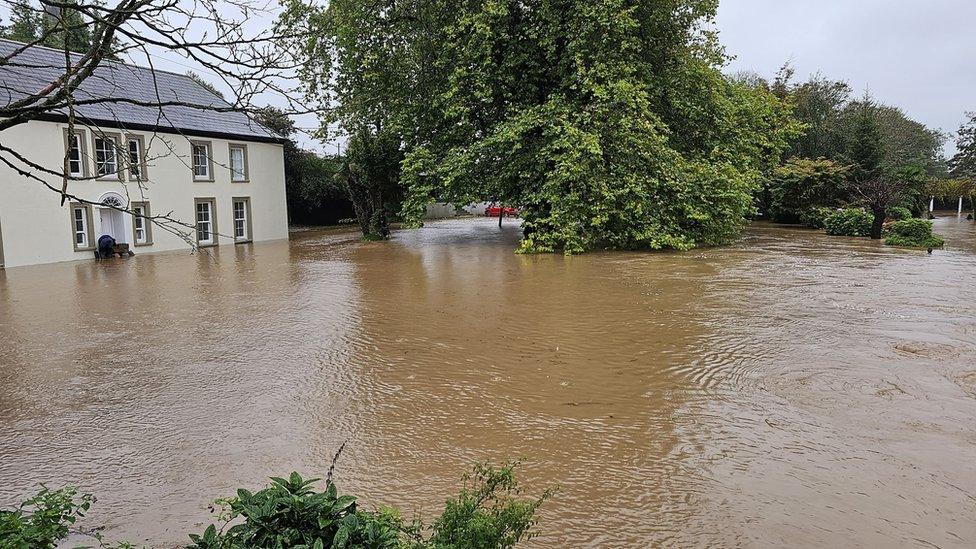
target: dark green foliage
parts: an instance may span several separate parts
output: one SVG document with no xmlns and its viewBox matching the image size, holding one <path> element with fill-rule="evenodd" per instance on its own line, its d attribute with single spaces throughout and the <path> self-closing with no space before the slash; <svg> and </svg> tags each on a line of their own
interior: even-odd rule
<svg viewBox="0 0 976 549">
<path fill-rule="evenodd" d="M 42 3 L 28 0 L 17 0 L 11 7 L 11 23 L 4 31 L 0 37 L 12 40 L 29 43 L 37 42 L 45 46 L 60 49 L 66 48 L 72 52 L 87 53 L 93 48 L 93 36 L 100 30 L 101 22 L 97 20 L 100 16 L 90 16 L 104 3 L 98 0 L 88 3 L 65 1 L 62 6 L 62 14 L 59 19 L 44 13 Z M 106 52 L 105 58 L 117 59 L 116 51 L 120 48 L 116 37 L 111 45 L 112 51 Z"/>
<path fill-rule="evenodd" d="M 375 240 L 387 238 L 390 232 L 390 221 L 399 210 L 402 198 L 399 185 L 401 163 L 403 159 L 399 137 L 389 132 L 375 130 L 367 126 L 363 126 L 350 138 L 343 163 L 335 178 L 342 185 L 353 206 L 364 240 Z"/>
<path fill-rule="evenodd" d="M 841 206 L 851 193 L 847 184 L 848 168 L 826 159 L 813 160 L 796 158 L 791 158 L 786 164 L 774 171 L 772 180 L 769 184 L 769 217 L 775 221 L 785 223 L 795 223 L 802 222 L 801 216 L 808 210 L 816 208 Z"/>
<path fill-rule="evenodd" d="M 949 162 L 949 167 L 951 175 L 956 178 L 963 178 L 972 180 L 976 180 L 976 112 L 966 113 L 970 119 L 958 129 L 957 146 L 958 151 Z"/>
<path fill-rule="evenodd" d="M 72 525 L 88 511 L 94 498 L 89 495 L 78 496 L 76 490 L 70 487 L 52 491 L 43 487 L 38 494 L 24 502 L 14 510 L 0 510 L 0 549 L 52 549 L 68 535 L 68 529 Z"/>
<path fill-rule="evenodd" d="M 900 221 L 910 219 L 913 217 L 912 212 L 908 208 L 900 206 L 896 206 L 888 209 L 887 212 L 888 219 L 896 221 Z"/>
<path fill-rule="evenodd" d="M 788 155 L 803 158 L 818 158 L 839 159 L 845 154 L 847 137 L 841 121 L 843 110 L 850 100 L 851 88 L 846 82 L 829 80 L 818 74 L 806 82 L 792 87 L 788 93 L 795 106 L 794 114 L 798 120 L 804 124 L 804 131 L 791 142 Z M 780 85 L 784 86 L 788 82 L 784 82 Z"/>
<path fill-rule="evenodd" d="M 295 472 L 287 479 L 274 478 L 271 486 L 254 494 L 240 489 L 237 497 L 226 501 L 230 513 L 225 518 L 238 524 L 225 529 L 210 525 L 203 534 L 190 536 L 197 549 L 353 548 L 366 549 L 506 549 L 532 537 L 538 508 L 552 495 L 548 491 L 537 499 L 524 499 L 514 475 L 514 463 L 498 468 L 481 463 L 466 478 L 460 496 L 447 502 L 444 513 L 427 528 L 419 522 L 405 524 L 396 510 L 387 508 L 376 511 L 366 511 L 358 507 L 353 496 L 339 496 L 334 484 L 327 480 L 325 492 L 315 492 L 312 487 L 314 480 L 304 480 Z"/>
<path fill-rule="evenodd" d="M 887 245 L 907 247 L 926 248 L 941 248 L 944 244 L 944 239 L 940 236 L 932 233 L 933 221 L 921 219 L 907 219 L 892 223 L 887 228 L 887 235 L 885 241 Z"/>
<path fill-rule="evenodd" d="M 851 139 L 848 145 L 847 156 L 851 163 L 851 176 L 853 181 L 860 182 L 878 178 L 882 175 L 882 166 L 884 159 L 885 149 L 879 125 L 871 105 L 867 100 L 859 106 L 853 125 Z"/>
<path fill-rule="evenodd" d="M 800 223 L 814 229 L 823 229 L 825 224 L 826 218 L 838 210 L 836 208 L 822 207 L 814 207 L 801 212 L 800 217 Z"/>
<path fill-rule="evenodd" d="M 870 236 L 872 228 L 873 217 L 871 213 L 859 208 L 850 208 L 837 211 L 827 216 L 824 222 L 824 227 L 827 234 L 834 236 Z"/>
<path fill-rule="evenodd" d="M 2 37 L 8 39 L 28 43 L 37 40 L 41 16 L 39 12 L 34 10 L 26 0 L 16 2 L 10 7 L 11 17 L 11 22 L 4 30 Z"/>
<path fill-rule="evenodd" d="M 426 203 L 436 199 L 456 203 L 490 199 L 518 206 L 523 214 L 524 239 L 520 251 L 577 253 L 594 248 L 690 248 L 734 239 L 753 207 L 751 194 L 771 170 L 795 127 L 785 104 L 769 91 L 726 79 L 719 71 L 725 59 L 712 27 L 717 0 L 660 0 L 636 3 L 619 0 L 594 0 L 386 3 L 334 0 L 321 10 L 296 0 L 289 2 L 283 24 L 311 30 L 312 38 L 301 43 L 310 91 L 348 132 L 373 123 L 401 137 L 405 154 L 403 177 L 410 190 L 402 212 L 408 224 L 421 224 Z"/>
<path fill-rule="evenodd" d="M 886 171 L 892 171 L 906 165 L 920 166 L 928 176 L 943 177 L 947 166 L 941 153 L 947 137 L 942 131 L 929 129 L 923 124 L 911 118 L 899 108 L 878 103 L 868 98 L 852 102 L 850 86 L 846 82 L 829 80 L 818 74 L 801 84 L 790 84 L 792 69 L 787 65 L 771 86 L 777 94 L 793 102 L 795 116 L 803 125 L 804 131 L 791 141 L 787 156 L 806 158 L 827 158 L 846 165 L 859 162 L 850 156 L 853 149 L 858 147 L 857 141 L 864 138 L 866 117 L 873 119 L 883 147 L 879 165 Z M 857 177 L 864 177 L 864 174 L 853 173 Z"/>
<path fill-rule="evenodd" d="M 374 549 L 393 549 L 400 547 L 399 534 L 402 522 L 396 513 L 386 511 L 374 512 L 358 510 L 355 497 L 346 495 L 339 496 L 335 483 L 328 482 L 324 492 L 315 492 L 312 485 L 319 479 L 305 479 L 293 472 L 288 479 L 273 477 L 271 486 L 254 493 L 239 488 L 236 497 L 225 501 L 228 521 L 241 521 L 225 529 L 211 525 L 201 534 L 189 535 L 194 547 L 199 549 L 290 548 L 320 549 L 352 547 Z"/>
<path fill-rule="evenodd" d="M 295 472 L 287 478 L 272 478 L 269 486 L 256 492 L 239 489 L 235 497 L 216 501 L 222 526 L 211 525 L 199 534 L 191 534 L 188 548 L 207 549 L 508 549 L 535 536 L 536 514 L 541 505 L 551 497 L 553 491 L 547 491 L 537 498 L 525 498 L 515 477 L 515 463 L 499 467 L 479 463 L 465 478 L 460 495 L 446 503 L 444 512 L 428 527 L 418 520 L 406 524 L 397 509 L 385 507 L 370 511 L 360 508 L 354 496 L 340 495 L 330 476 L 321 492 L 313 488 L 318 479 L 305 479 Z M 95 498 L 89 495 L 78 496 L 73 488 L 52 491 L 45 489 L 13 510 L 0 510 L 0 549 L 52 549 L 68 535 L 70 527 L 87 512 Z M 108 546 L 98 534 L 92 536 L 102 549 L 133 549 L 127 542 Z"/>
<path fill-rule="evenodd" d="M 435 549 L 505 549 L 513 547 L 519 542 L 533 537 L 531 530 L 536 523 L 536 511 L 551 496 L 551 492 L 547 492 L 537 499 L 522 499 L 520 490 L 514 474 L 514 463 L 498 469 L 483 463 L 475 467 L 471 475 L 465 477 L 465 485 L 459 497 L 448 502 L 442 515 L 433 523 L 429 539 L 415 547 Z"/>
<path fill-rule="evenodd" d="M 301 222 L 320 223 L 324 220 L 333 223 L 338 217 L 345 217 L 350 209 L 345 198 L 344 190 L 336 179 L 343 162 L 336 158 L 324 157 L 299 147 L 294 138 L 297 131 L 293 121 L 282 111 L 273 107 L 267 107 L 257 112 L 255 117 L 263 126 L 284 139 L 283 150 L 286 195 L 289 217 L 292 222 Z M 335 216 L 335 209 L 343 213 Z M 329 212 L 322 212 L 328 208 Z"/>
</svg>

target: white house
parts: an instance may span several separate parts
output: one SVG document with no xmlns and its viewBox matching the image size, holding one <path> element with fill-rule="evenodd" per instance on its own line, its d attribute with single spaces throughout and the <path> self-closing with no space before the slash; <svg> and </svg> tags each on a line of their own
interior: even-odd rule
<svg viewBox="0 0 976 549">
<path fill-rule="evenodd" d="M 0 226 L 0 268 L 93 258 L 99 236 L 108 234 L 138 254 L 202 246 L 225 246 L 288 238 L 282 140 L 238 111 L 218 111 L 231 106 L 187 76 L 119 63 L 105 63 L 74 94 L 79 100 L 73 132 L 69 133 L 67 113 L 50 113 L 0 132 L 0 144 L 23 156 L 28 162 L 19 161 L 12 152 L 0 150 Z M 0 106 L 42 89 L 63 74 L 64 52 L 34 46 L 15 57 L 16 64 L 0 65 Z M 65 168 L 75 180 L 69 180 L 68 193 L 80 199 L 61 204 L 60 195 L 44 185 L 61 189 Z M 170 223 L 168 231 L 140 217 L 166 216 L 185 224 Z M 0 39 L 0 58 L 6 57 L 24 44 Z M 87 98 L 121 98 L 125 100 L 83 102 Z M 211 104 L 219 110 L 196 107 Z M 132 211 L 136 216 L 111 206 Z"/>
</svg>

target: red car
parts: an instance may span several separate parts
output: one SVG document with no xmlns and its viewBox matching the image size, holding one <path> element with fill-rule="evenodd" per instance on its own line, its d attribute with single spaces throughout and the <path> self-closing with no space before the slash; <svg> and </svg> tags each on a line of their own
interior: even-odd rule
<svg viewBox="0 0 976 549">
<path fill-rule="evenodd" d="M 485 208 L 485 216 L 490 217 L 498 217 L 503 214 L 506 217 L 518 217 L 518 210 L 513 207 L 504 207 L 493 204 Z"/>
</svg>

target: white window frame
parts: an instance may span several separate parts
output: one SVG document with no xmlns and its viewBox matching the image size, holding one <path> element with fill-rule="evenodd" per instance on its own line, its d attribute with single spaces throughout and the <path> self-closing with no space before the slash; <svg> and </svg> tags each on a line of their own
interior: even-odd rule
<svg viewBox="0 0 976 549">
<path fill-rule="evenodd" d="M 216 200 L 213 198 L 200 198 L 195 199 L 194 210 L 196 241 L 198 246 L 211 246 L 216 245 L 218 241 L 216 217 Z M 200 206 L 206 206 L 207 220 L 201 220 L 201 214 L 204 210 Z M 202 230 L 201 224 L 206 225 L 206 231 Z M 207 238 L 201 238 L 202 234 L 207 234 Z"/>
<path fill-rule="evenodd" d="M 212 143 L 203 141 L 191 141 L 191 168 L 194 181 L 214 181 L 212 153 L 213 154 Z M 198 158 L 197 149 L 202 148 L 204 152 L 203 162 L 198 164 Z M 203 173 L 198 173 L 198 168 L 202 168 Z"/>
<path fill-rule="evenodd" d="M 143 181 L 147 180 L 146 154 L 144 140 L 140 135 L 126 135 L 125 140 L 126 144 L 125 151 L 127 158 L 128 175 L 131 180 L 136 181 Z M 135 158 L 133 158 L 132 144 L 136 144 Z"/>
<path fill-rule="evenodd" d="M 133 202 L 131 205 L 133 226 L 132 226 L 134 246 L 147 246 L 152 244 L 152 228 L 151 223 L 148 218 L 150 217 L 151 213 L 149 202 Z M 141 231 L 142 238 L 139 237 Z"/>
<path fill-rule="evenodd" d="M 88 173 L 88 165 L 86 161 L 86 144 L 85 131 L 76 129 L 71 133 L 65 127 L 65 140 L 66 154 L 68 158 L 68 164 L 67 168 L 69 177 L 76 177 L 80 178 L 87 177 Z M 72 139 L 78 152 L 78 158 L 74 161 L 71 159 Z M 72 162 L 77 162 L 78 168 L 77 172 L 71 169 Z"/>
<path fill-rule="evenodd" d="M 92 209 L 90 205 L 79 203 L 70 203 L 70 213 L 72 232 L 72 240 L 75 251 L 84 251 L 94 249 L 92 226 Z M 82 239 L 80 243 L 78 239 L 80 235 Z"/>
<path fill-rule="evenodd" d="M 251 229 L 250 197 L 236 197 L 232 199 L 232 204 L 234 237 L 236 242 L 248 242 L 252 240 Z M 239 204 L 242 207 L 238 209 Z"/>
<path fill-rule="evenodd" d="M 100 133 L 93 136 L 93 146 L 95 162 L 95 173 L 98 178 L 109 179 L 115 178 L 122 179 L 122 174 L 119 169 L 119 147 L 120 139 L 118 135 Z M 114 170 L 110 172 L 106 171 L 103 173 L 102 166 L 109 164 L 107 156 L 100 163 L 99 154 L 111 153 L 111 165 Z M 101 150 L 99 147 L 99 141 L 112 144 L 110 150 Z"/>
<path fill-rule="evenodd" d="M 228 165 L 231 173 L 231 181 L 234 183 L 245 183 L 249 181 L 248 156 L 247 146 L 244 144 L 231 143 L 229 147 Z M 240 151 L 240 165 L 238 170 L 235 166 L 234 157 L 236 151 Z"/>
</svg>

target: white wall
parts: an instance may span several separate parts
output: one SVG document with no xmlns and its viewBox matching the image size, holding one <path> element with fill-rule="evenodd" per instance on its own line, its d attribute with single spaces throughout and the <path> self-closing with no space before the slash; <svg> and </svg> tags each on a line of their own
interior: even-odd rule
<svg viewBox="0 0 976 549">
<path fill-rule="evenodd" d="M 143 135 L 146 144 L 148 164 L 148 180 L 140 186 L 137 182 L 112 180 L 74 181 L 69 183 L 68 192 L 95 202 L 106 192 L 115 192 L 134 201 L 148 201 L 152 215 L 166 214 L 192 225 L 195 221 L 194 198 L 215 198 L 219 245 L 234 246 L 232 197 L 250 197 L 253 241 L 285 239 L 288 235 L 282 146 L 278 144 L 190 137 L 175 134 L 128 131 L 106 128 L 104 132 Z M 26 178 L 4 164 L 0 164 L 0 223 L 2 227 L 3 253 L 6 267 L 92 258 L 92 251 L 75 252 L 69 207 L 60 205 L 60 196 L 37 181 Z M 57 172 L 61 172 L 65 150 L 65 123 L 32 121 L 1 132 L 0 140 L 33 161 Z M 214 160 L 214 182 L 195 182 L 192 177 L 189 139 L 211 141 Z M 247 144 L 249 183 L 231 183 L 228 165 L 230 142 Z M 151 246 L 131 247 L 136 254 L 190 248 L 184 240 L 153 226 Z M 56 188 L 62 185 L 61 177 L 34 173 Z M 85 129 L 87 156 L 92 157 L 93 137 L 91 129 Z M 93 210 L 94 240 L 100 236 L 99 211 Z M 126 226 L 131 238 L 131 216 L 126 215 Z M 87 158 L 89 173 L 94 174 L 94 161 Z"/>
</svg>

